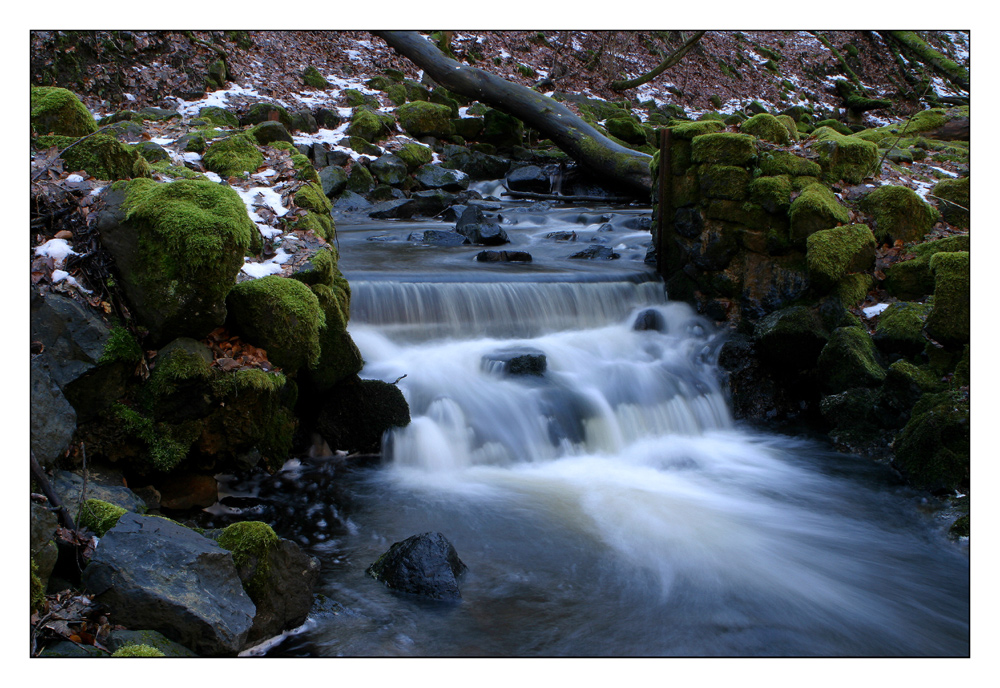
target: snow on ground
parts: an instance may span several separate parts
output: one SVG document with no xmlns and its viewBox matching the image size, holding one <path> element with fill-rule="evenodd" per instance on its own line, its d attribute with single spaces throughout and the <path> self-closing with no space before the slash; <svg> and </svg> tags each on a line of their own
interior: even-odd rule
<svg viewBox="0 0 1000 688">
<path fill-rule="evenodd" d="M 81 255 L 74 251 L 68 242 L 64 239 L 52 239 L 35 248 L 35 255 L 49 257 L 53 259 L 56 267 L 62 267 L 66 259 L 71 255 Z"/>
<path fill-rule="evenodd" d="M 881 313 L 891 305 L 887 303 L 880 303 L 863 309 L 863 312 L 866 318 L 871 318 Z"/>
</svg>

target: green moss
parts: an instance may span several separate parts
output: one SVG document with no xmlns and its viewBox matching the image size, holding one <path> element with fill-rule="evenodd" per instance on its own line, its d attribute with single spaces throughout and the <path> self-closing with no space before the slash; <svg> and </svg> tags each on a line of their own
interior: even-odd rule
<svg viewBox="0 0 1000 688">
<path fill-rule="evenodd" d="M 301 216 L 292 223 L 289 228 L 296 231 L 312 232 L 317 236 L 323 238 L 324 240 L 331 241 L 335 238 L 335 224 L 333 219 L 329 214 L 324 215 L 308 210 L 305 214 Z"/>
<path fill-rule="evenodd" d="M 951 490 L 968 488 L 969 476 L 970 435 L 969 424 L 970 419 L 968 394 L 955 390 L 932 394 L 924 394 L 913 408 L 911 417 L 894 444 L 895 454 L 894 462 L 916 486 L 931 490 L 943 488 Z"/>
<path fill-rule="evenodd" d="M 244 589 L 253 602 L 260 600 L 266 592 L 270 581 L 270 552 L 279 544 L 279 538 L 269 524 L 259 521 L 247 521 L 232 524 L 223 529 L 218 538 L 218 545 L 232 553 L 235 566 L 240 571 Z"/>
<path fill-rule="evenodd" d="M 397 109 L 397 115 L 403 129 L 412 136 L 417 137 L 427 136 L 444 137 L 450 136 L 454 132 L 451 123 L 452 111 L 448 106 L 430 102 L 419 101 L 404 104 Z"/>
<path fill-rule="evenodd" d="M 114 527 L 121 516 L 127 512 L 125 508 L 97 499 L 87 499 L 80 507 L 79 524 L 91 530 L 99 537 L 103 537 L 107 531 Z"/>
<path fill-rule="evenodd" d="M 934 288 L 934 280 L 929 267 L 929 260 L 935 253 L 946 253 L 969 250 L 969 235 L 957 235 L 915 245 L 908 249 L 916 256 L 912 259 L 893 264 L 886 272 L 885 288 L 893 295 L 901 299 L 911 300 L 918 299 L 932 292 Z"/>
<path fill-rule="evenodd" d="M 750 180 L 750 175 L 748 171 L 741 167 L 713 164 L 715 165 L 700 165 L 699 170 L 699 181 L 701 194 L 705 197 L 733 200 L 744 200 L 747 194 L 747 190 Z"/>
<path fill-rule="evenodd" d="M 321 188 L 318 183 L 306 183 L 297 191 L 294 197 L 295 205 L 324 215 L 328 215 L 332 209 L 332 205 L 328 198 L 324 195 Z"/>
<path fill-rule="evenodd" d="M 319 71 L 318 69 L 310 65 L 303 70 L 302 74 L 303 82 L 308 86 L 319 89 L 325 89 L 329 88 L 329 84 Z"/>
<path fill-rule="evenodd" d="M 206 168 L 224 177 L 237 176 L 256 171 L 263 164 L 263 157 L 254 138 L 250 135 L 243 132 L 212 143 L 205 152 L 203 159 Z"/>
<path fill-rule="evenodd" d="M 889 305 L 880 315 L 873 338 L 877 345 L 884 351 L 909 355 L 914 355 L 922 351 L 926 343 L 922 331 L 931 306 L 925 304 L 906 302 L 897 302 Z"/>
<path fill-rule="evenodd" d="M 402 146 L 396 154 L 406 165 L 409 172 L 413 172 L 414 170 L 422 165 L 429 163 L 433 160 L 433 152 L 431 148 L 422 144 L 408 143 Z"/>
<path fill-rule="evenodd" d="M 130 644 L 122 647 L 111 654 L 111 657 L 140 658 L 163 657 L 167 656 L 162 651 L 149 645 L 141 644 Z"/>
<path fill-rule="evenodd" d="M 698 163 L 707 163 L 736 166 L 745 166 L 756 158 L 757 152 L 753 137 L 745 134 L 723 133 L 714 133 L 697 136 L 692 139 L 692 161 Z"/>
<path fill-rule="evenodd" d="M 172 165 L 169 161 L 164 161 L 152 165 L 152 170 L 162 175 L 175 179 L 207 180 L 205 175 L 183 167 Z"/>
<path fill-rule="evenodd" d="M 790 115 L 782 114 L 775 117 L 785 128 L 788 133 L 788 139 L 791 141 L 798 141 L 799 139 L 798 123 Z"/>
<path fill-rule="evenodd" d="M 210 379 L 212 371 L 209 363 L 199 355 L 183 348 L 178 347 L 166 354 L 157 363 L 144 387 L 144 392 L 153 402 L 175 393 L 179 386 L 192 382 L 198 383 Z"/>
<path fill-rule="evenodd" d="M 931 191 L 931 195 L 937 198 L 938 207 L 941 214 L 948 223 L 960 228 L 968 229 L 970 222 L 970 177 L 964 177 L 959 179 L 948 179 L 937 183 Z"/>
<path fill-rule="evenodd" d="M 111 180 L 120 180 L 151 176 L 151 168 L 148 162 L 132 147 L 122 143 L 113 137 L 105 134 L 95 134 L 84 139 L 61 154 L 69 170 L 85 170 L 98 179 Z"/>
<path fill-rule="evenodd" d="M 847 211 L 829 188 L 822 184 L 812 184 L 804 189 L 800 195 L 792 202 L 789 210 L 790 228 L 790 237 L 794 244 L 804 245 L 808 236 L 821 230 L 847 224 L 850 219 Z"/>
<path fill-rule="evenodd" d="M 670 127 L 671 135 L 673 138 L 685 140 L 693 140 L 695 137 L 707 134 L 719 132 L 725 129 L 725 123 L 718 120 L 704 120 L 702 121 L 681 123 Z"/>
<path fill-rule="evenodd" d="M 839 298 L 841 303 L 847 306 L 854 306 L 862 302 L 874 284 L 874 279 L 872 275 L 865 273 L 851 273 L 843 276 L 837 283 L 834 292 Z"/>
<path fill-rule="evenodd" d="M 271 275 L 263 278 L 242 282 L 233 288 L 227 300 L 230 311 L 229 321 L 251 342 L 266 349 L 270 360 L 291 374 L 306 365 L 316 365 L 320 352 L 319 331 L 325 324 L 325 317 L 316 297 L 307 286 L 296 280 Z"/>
<path fill-rule="evenodd" d="M 763 152 L 759 159 L 759 167 L 763 175 L 774 176 L 785 175 L 818 177 L 822 172 L 820 165 L 814 161 L 800 157 L 788 151 L 777 150 Z"/>
<path fill-rule="evenodd" d="M 926 329 L 929 336 L 940 343 L 952 348 L 968 344 L 970 332 L 970 252 L 936 253 L 929 261 L 929 268 L 934 277 L 934 296 L 933 305 L 927 318 Z"/>
<path fill-rule="evenodd" d="M 822 292 L 830 291 L 845 275 L 871 269 L 874 265 L 876 242 L 871 230 L 864 224 L 852 224 L 814 232 L 806 238 L 806 257 L 811 284 Z"/>
<path fill-rule="evenodd" d="M 896 239 L 906 242 L 918 241 L 927 234 L 939 217 L 938 211 L 925 202 L 910 188 L 898 186 L 883 186 L 869 193 L 859 204 L 860 209 L 874 218 L 874 233 L 881 242 L 892 244 Z"/>
<path fill-rule="evenodd" d="M 142 358 L 142 351 L 134 336 L 124 327 L 117 325 L 112 327 L 110 333 L 98 362 L 100 364 L 111 363 L 119 361 L 131 364 L 137 364 Z"/>
<path fill-rule="evenodd" d="M 818 154 L 818 161 L 823 171 L 823 178 L 829 182 L 843 181 L 854 184 L 862 182 L 867 176 L 876 172 L 879 159 L 878 147 L 873 143 L 853 136 L 845 136 L 830 128 L 824 127 L 814 131 L 813 135 L 817 140 L 812 146 L 812 150 Z"/>
<path fill-rule="evenodd" d="M 185 458 L 192 443 L 197 435 L 193 431 L 193 426 L 179 427 L 175 428 L 161 423 L 156 423 L 150 418 L 120 403 L 112 405 L 112 414 L 127 435 L 139 440 L 145 444 L 147 451 L 145 468 L 167 473 L 172 470 Z"/>
<path fill-rule="evenodd" d="M 643 144 L 647 143 L 647 131 L 637 120 L 630 116 L 623 114 L 605 121 L 605 128 L 609 134 L 630 144 Z"/>
<path fill-rule="evenodd" d="M 76 95 L 66 89 L 54 87 L 34 87 L 30 88 L 30 116 L 32 131 L 37 134 L 46 134 L 53 133 L 59 135 L 80 137 L 97 131 L 98 127 L 93 117 Z"/>
<path fill-rule="evenodd" d="M 338 256 L 336 251 L 331 245 L 313 254 L 309 261 L 292 274 L 291 278 L 298 280 L 309 286 L 324 284 L 331 287 L 335 285 L 335 279 L 340 273 L 338 266 Z"/>
<path fill-rule="evenodd" d="M 214 106 L 206 106 L 198 110 L 198 117 L 209 121 L 214 125 L 220 127 L 235 128 L 239 126 L 239 122 L 236 116 L 232 113 L 222 108 Z"/>
<path fill-rule="evenodd" d="M 751 181 L 748 188 L 750 200 L 760 205 L 770 213 L 787 213 L 790 205 L 790 198 L 792 190 L 792 183 L 788 174 L 787 175 L 773 176 L 760 177 Z"/>
<path fill-rule="evenodd" d="M 296 170 L 299 179 L 318 185 L 320 181 L 318 173 L 309 160 L 307 156 L 297 152 L 292 154 L 291 159 Z M 306 185 L 311 187 L 311 184 Z"/>
<path fill-rule="evenodd" d="M 316 295 L 325 316 L 325 325 L 320 332 L 321 356 L 310 372 L 316 386 L 322 390 L 329 389 L 342 380 L 359 372 L 364 365 L 364 361 L 359 350 L 346 330 L 349 314 L 349 296 L 338 286 L 331 287 L 324 284 L 316 284 L 311 288 Z"/>
<path fill-rule="evenodd" d="M 768 113 L 761 113 L 753 116 L 740 125 L 740 131 L 764 140 L 779 144 L 784 144 L 788 142 L 789 138 L 789 130 L 775 116 Z"/>
<path fill-rule="evenodd" d="M 873 341 L 863 327 L 857 326 L 837 327 L 820 354 L 818 361 L 823 386 L 827 392 L 836 393 L 855 387 L 879 387 L 886 376 L 878 361 L 878 354 Z"/>
<path fill-rule="evenodd" d="M 45 604 L 45 588 L 37 572 L 37 565 L 33 559 L 31 559 L 30 572 L 30 609 L 32 613 L 42 610 Z"/>
</svg>

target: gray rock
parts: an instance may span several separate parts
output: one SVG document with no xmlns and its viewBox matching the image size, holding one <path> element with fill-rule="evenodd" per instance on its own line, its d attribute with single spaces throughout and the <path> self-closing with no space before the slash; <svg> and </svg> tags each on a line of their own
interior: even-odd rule
<svg viewBox="0 0 1000 688">
<path fill-rule="evenodd" d="M 368 209 L 372 207 L 372 203 L 359 194 L 352 191 L 348 190 L 343 192 L 337 200 L 333 204 L 334 211 L 347 212 L 354 212 Z"/>
<path fill-rule="evenodd" d="M 441 230 L 425 230 L 424 232 L 416 233 L 412 233 L 406 238 L 411 241 L 439 246 L 455 246 L 469 243 L 468 239 L 464 236 L 453 231 Z"/>
<path fill-rule="evenodd" d="M 36 357 L 31 361 L 30 384 L 30 447 L 36 458 L 43 467 L 50 466 L 66 452 L 76 428 L 76 412 L 66 399 L 62 392 L 52 379 L 42 362 Z"/>
<path fill-rule="evenodd" d="M 470 243 L 482 245 L 498 245 L 509 243 L 509 239 L 506 233 L 498 223 L 487 220 L 486 216 L 480 208 L 474 205 L 469 205 L 463 212 L 456 225 L 456 231 L 469 239 Z"/>
<path fill-rule="evenodd" d="M 506 177 L 507 187 L 512 191 L 518 191 L 538 193 L 549 193 L 551 189 L 549 175 L 539 167 L 534 165 L 529 165 L 510 171 Z"/>
<path fill-rule="evenodd" d="M 54 539 L 54 534 L 59 524 L 58 519 L 52 511 L 43 505 L 32 501 L 30 515 L 30 538 L 31 558 L 37 566 L 37 574 L 45 586 L 55 566 L 58 555 L 58 549 Z"/>
<path fill-rule="evenodd" d="M 402 199 L 392 199 L 378 203 L 368 212 L 369 216 L 375 219 L 403 219 L 412 217 L 415 211 L 415 204 L 409 199 L 404 198 Z"/>
<path fill-rule="evenodd" d="M 75 521 L 78 520 L 81 495 L 88 499 L 99 499 L 121 507 L 131 512 L 144 513 L 147 507 L 144 501 L 124 485 L 124 480 L 120 474 L 107 471 L 99 471 L 94 468 L 89 468 L 87 477 L 86 494 L 83 493 L 83 476 L 73 472 L 60 470 L 54 472 L 51 480 L 52 488 Z"/>
<path fill-rule="evenodd" d="M 609 247 L 602 245 L 592 245 L 568 257 L 572 259 L 598 259 L 607 260 L 616 259 L 620 257 L 617 253 L 613 252 Z"/>
<path fill-rule="evenodd" d="M 400 184 L 408 176 L 408 172 L 405 162 L 400 158 L 392 154 L 384 154 L 369 164 L 369 170 L 376 179 L 381 183 L 392 186 Z"/>
<path fill-rule="evenodd" d="M 189 649 L 178 643 L 172 641 L 161 633 L 150 630 L 114 630 L 109 633 L 105 646 L 112 652 L 129 645 L 144 644 L 158 649 L 167 657 L 196 657 L 197 655 Z"/>
<path fill-rule="evenodd" d="M 263 566 L 268 581 L 261 586 L 264 590 L 253 599 L 256 609 L 253 625 L 246 639 L 248 646 L 299 626 L 305 622 L 313 603 L 313 592 L 320 575 L 319 561 L 303 552 L 296 543 L 282 538 L 276 546 L 268 551 L 267 562 L 252 562 L 237 571 L 244 582 L 254 577 Z"/>
<path fill-rule="evenodd" d="M 470 181 L 469 175 L 461 171 L 443 167 L 438 164 L 429 163 L 421 166 L 414 172 L 415 179 L 426 188 L 433 189 L 462 190 L 467 189 Z"/>
<path fill-rule="evenodd" d="M 341 193 L 347 187 L 348 176 L 341 166 L 327 165 L 319 170 L 319 176 L 323 193 L 329 197 L 333 197 Z"/>
<path fill-rule="evenodd" d="M 476 255 L 477 262 L 531 262 L 532 260 L 530 253 L 523 251 L 505 251 L 485 250 Z"/>
<path fill-rule="evenodd" d="M 545 353 L 539 350 L 530 348 L 517 348 L 497 351 L 484 356 L 482 360 L 482 368 L 488 372 L 509 375 L 527 375 L 542 376 L 547 368 L 547 359 Z"/>
<path fill-rule="evenodd" d="M 394 590 L 440 600 L 456 601 L 462 598 L 457 579 L 469 569 L 460 559 L 453 545 L 440 533 L 428 533 L 412 536 L 395 544 L 366 570 L 367 574 Z"/>
<path fill-rule="evenodd" d="M 97 601 L 108 606 L 115 623 L 130 627 L 155 630 L 201 655 L 215 656 L 236 654 L 242 649 L 253 622 L 256 608 L 244 591 L 230 553 L 194 531 L 162 518 L 126 513 L 102 538 L 81 579 L 86 590 L 94 594 Z"/>
<path fill-rule="evenodd" d="M 292 136 L 281 122 L 275 121 L 268 121 L 258 124 L 253 128 L 252 132 L 258 144 L 265 145 L 278 141 L 283 141 L 289 143 L 294 143 Z"/>
</svg>

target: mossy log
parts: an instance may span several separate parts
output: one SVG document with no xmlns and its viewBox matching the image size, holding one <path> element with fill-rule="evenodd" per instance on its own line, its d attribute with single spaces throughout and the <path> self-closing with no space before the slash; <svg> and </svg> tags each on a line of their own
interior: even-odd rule
<svg viewBox="0 0 1000 688">
<path fill-rule="evenodd" d="M 651 192 L 650 156 L 625 147 L 613 141 L 583 120 L 562 104 L 529 88 L 515 84 L 477 68 L 464 65 L 443 55 L 434 44 L 416 32 L 396 31 L 374 31 L 390 46 L 421 68 L 440 85 L 457 94 L 478 100 L 514 117 L 536 129 L 591 172 L 647 197 Z"/>
<path fill-rule="evenodd" d="M 880 33 L 884 38 L 895 42 L 920 62 L 927 65 L 939 74 L 947 78 L 954 84 L 967 91 L 970 89 L 969 72 L 936 50 L 923 40 L 915 31 L 885 31 Z"/>
</svg>

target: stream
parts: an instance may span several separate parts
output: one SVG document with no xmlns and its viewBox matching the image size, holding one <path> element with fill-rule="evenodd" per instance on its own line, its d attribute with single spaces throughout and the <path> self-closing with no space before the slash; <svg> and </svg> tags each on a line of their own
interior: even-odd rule
<svg viewBox="0 0 1000 688">
<path fill-rule="evenodd" d="M 668 302 L 662 282 L 643 260 L 649 243 L 648 208 L 563 208 L 508 202 L 501 212 L 511 244 L 495 248 L 530 252 L 532 263 L 478 263 L 473 258 L 484 247 L 423 245 L 407 238 L 426 229 L 453 229 L 455 223 L 337 219 L 342 269 L 353 289 L 350 332 L 367 361 L 360 377 L 396 381 L 409 403 L 413 423 L 386 436 L 379 466 L 355 466 L 339 457 L 300 457 L 264 483 L 231 480 L 230 504 L 252 496 L 282 536 L 297 540 L 323 564 L 319 601 L 305 626 L 265 648 L 268 656 L 966 656 L 969 652 L 969 557 L 967 544 L 951 542 L 922 495 L 901 485 L 886 466 L 837 452 L 817 440 L 761 432 L 732 420 L 716 359 L 722 335 L 685 304 Z M 437 603 L 394 593 L 363 573 L 392 543 L 427 530 L 444 533 L 467 566 L 460 603 Z M 614 260 L 569 259 L 568 255 L 601 243 L 621 256 Z M 540 375 L 516 367 L 516 361 L 528 361 Z"/>
</svg>

